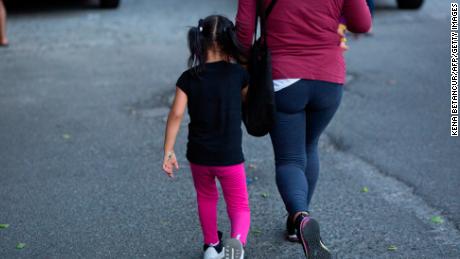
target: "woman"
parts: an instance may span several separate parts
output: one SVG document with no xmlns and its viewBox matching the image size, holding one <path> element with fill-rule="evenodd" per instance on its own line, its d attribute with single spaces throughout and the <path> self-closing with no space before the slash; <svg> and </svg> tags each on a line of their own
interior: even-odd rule
<svg viewBox="0 0 460 259">
<path fill-rule="evenodd" d="M 3 0 L 0 0 L 0 47 L 3 47 L 8 46 L 8 40 L 6 34 L 6 11 L 3 2 Z"/>
<path fill-rule="evenodd" d="M 371 26 L 371 16 L 365 0 L 278 0 L 267 19 L 267 43 L 272 55 L 272 64 L 277 112 L 276 124 L 270 133 L 275 155 L 277 186 L 289 215 L 287 219 L 288 240 L 301 242 L 307 258 L 329 258 L 331 255 L 320 239 L 318 223 L 310 217 L 309 206 L 315 187 L 319 172 L 318 141 L 321 134 L 335 114 L 341 99 L 346 74 L 343 50 L 340 46 L 341 37 L 337 32 L 340 18 L 344 18 L 349 31 L 356 33 L 366 33 Z M 249 49 L 252 43 L 255 25 L 256 5 L 257 0 L 239 0 L 236 21 L 238 37 L 244 48 Z M 272 0 L 264 0 L 265 9 Z"/>
</svg>

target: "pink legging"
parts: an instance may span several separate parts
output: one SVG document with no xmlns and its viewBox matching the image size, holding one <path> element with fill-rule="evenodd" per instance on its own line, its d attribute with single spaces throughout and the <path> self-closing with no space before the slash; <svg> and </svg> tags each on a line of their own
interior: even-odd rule
<svg viewBox="0 0 460 259">
<path fill-rule="evenodd" d="M 217 231 L 217 205 L 219 197 L 215 180 L 216 176 L 221 185 L 226 203 L 227 207 L 227 212 L 231 222 L 231 238 L 238 238 L 245 245 L 250 223 L 250 213 L 247 190 L 244 163 L 228 166 L 204 166 L 190 163 L 190 164 L 197 196 L 198 210 L 204 238 L 204 244 L 215 244 L 219 242 Z"/>
</svg>

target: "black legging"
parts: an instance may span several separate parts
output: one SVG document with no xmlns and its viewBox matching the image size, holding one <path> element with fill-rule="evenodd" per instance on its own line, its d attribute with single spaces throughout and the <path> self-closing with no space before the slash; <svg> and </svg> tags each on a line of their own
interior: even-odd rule
<svg viewBox="0 0 460 259">
<path fill-rule="evenodd" d="M 297 212 L 308 211 L 310 202 L 314 191 L 318 176 L 319 170 L 318 143 L 319 137 L 334 115 L 340 103 L 343 89 L 341 84 L 310 80 L 301 80 L 275 93 L 277 109 L 277 123 L 270 133 L 274 149 L 276 165 L 276 180 L 279 191 L 289 214 L 293 215 Z"/>
<path fill-rule="evenodd" d="M 375 6 L 374 4 L 374 0 L 366 0 L 368 6 L 371 14 L 373 17 L 374 13 Z"/>
</svg>

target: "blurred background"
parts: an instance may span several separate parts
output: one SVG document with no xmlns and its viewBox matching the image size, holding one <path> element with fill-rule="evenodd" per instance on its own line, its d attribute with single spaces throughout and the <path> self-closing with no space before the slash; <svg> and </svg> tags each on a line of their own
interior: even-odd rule
<svg viewBox="0 0 460 259">
<path fill-rule="evenodd" d="M 176 181 L 167 180 L 160 169 L 165 121 L 177 78 L 186 67 L 186 33 L 189 26 L 197 24 L 198 19 L 215 12 L 234 18 L 237 4 L 235 0 L 194 0 L 186 1 L 126 0 L 56 1 L 6 0 L 9 46 L 0 50 L 0 258 L 201 258 L 201 237 L 191 179 L 185 158 L 186 126 L 185 121 L 177 145 L 182 168 Z M 350 49 L 346 54 L 348 73 L 342 105 L 321 141 L 322 169 L 317 193 L 313 200 L 313 214 L 321 221 L 324 239 L 338 258 L 460 258 L 460 161 L 460 140 L 450 136 L 450 82 L 449 78 L 450 6 L 449 1 L 429 0 L 375 0 L 376 9 L 372 33 L 358 37 L 348 36 Z M 248 258 L 303 258 L 300 246 L 283 241 L 284 209 L 275 186 L 271 145 L 268 138 L 257 139 L 245 136 L 244 147 L 247 159 L 248 181 L 252 210 L 252 227 L 247 253 Z M 221 229 L 228 230 L 224 207 L 220 203 Z"/>
</svg>

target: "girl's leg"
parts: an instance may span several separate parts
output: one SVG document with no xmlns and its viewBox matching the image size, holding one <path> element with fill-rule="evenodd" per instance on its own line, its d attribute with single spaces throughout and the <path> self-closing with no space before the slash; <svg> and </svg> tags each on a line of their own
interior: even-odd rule
<svg viewBox="0 0 460 259">
<path fill-rule="evenodd" d="M 8 44 L 8 42 L 6 34 L 6 11 L 2 0 L 0 0 L 0 45 L 4 45 Z"/>
<path fill-rule="evenodd" d="M 243 163 L 238 165 L 219 167 L 215 168 L 217 176 L 221 184 L 227 207 L 227 211 L 231 222 L 231 238 L 237 238 L 245 245 L 250 225 L 250 211 L 248 197 L 244 164 Z"/>
<path fill-rule="evenodd" d="M 308 196 L 307 200 L 309 206 L 316 185 L 319 173 L 319 168 L 318 143 L 320 136 L 333 117 L 339 106 L 343 89 L 342 85 L 316 81 L 314 87 L 314 93 L 310 102 L 306 110 L 307 119 L 306 128 L 306 142 L 307 161 L 305 173 L 308 183 Z"/>
<path fill-rule="evenodd" d="M 204 238 L 204 244 L 216 244 L 219 242 L 217 224 L 217 214 L 218 192 L 215 181 L 215 177 L 213 173 L 209 170 L 209 167 L 205 166 L 197 165 L 190 163 L 193 179 L 197 195 L 198 212 Z"/>
</svg>

